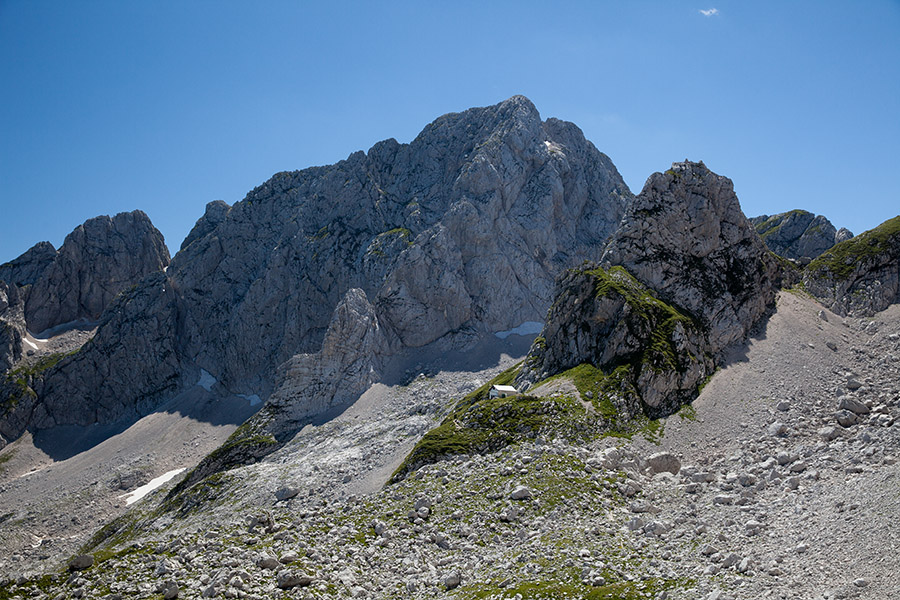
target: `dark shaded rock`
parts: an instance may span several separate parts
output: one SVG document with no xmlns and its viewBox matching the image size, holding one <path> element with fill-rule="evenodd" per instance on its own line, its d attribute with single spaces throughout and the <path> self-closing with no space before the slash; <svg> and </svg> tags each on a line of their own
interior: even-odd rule
<svg viewBox="0 0 900 600">
<path fill-rule="evenodd" d="M 4 281 L 8 284 L 14 284 L 19 287 L 29 286 L 38 281 L 44 272 L 56 259 L 57 251 L 50 242 L 40 242 L 15 259 L 0 266 L 0 281 Z"/>
<path fill-rule="evenodd" d="M 181 245 L 180 250 L 184 250 L 188 246 L 194 241 L 205 236 L 213 231 L 218 225 L 224 221 L 231 208 L 228 204 L 221 200 L 218 200 L 207 203 L 204 215 L 198 220 Z"/>
</svg>

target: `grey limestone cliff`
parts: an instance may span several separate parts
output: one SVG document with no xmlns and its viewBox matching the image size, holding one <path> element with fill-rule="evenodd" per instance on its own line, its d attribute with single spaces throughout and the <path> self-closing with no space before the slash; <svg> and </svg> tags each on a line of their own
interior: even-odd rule
<svg viewBox="0 0 900 600">
<path fill-rule="evenodd" d="M 458 329 L 488 333 L 543 319 L 550 302 L 555 277 L 564 269 L 597 258 L 632 195 L 609 159 L 588 142 L 576 126 L 550 118 L 544 122 L 530 101 L 519 96 L 493 106 L 445 115 L 432 122 L 409 145 L 387 140 L 334 165 L 277 174 L 233 206 L 211 203 L 166 272 L 142 283 L 135 299 L 118 303 L 116 312 L 103 320 L 93 342 L 46 374 L 35 413 L 42 423 L 66 423 L 76 406 L 101 404 L 103 411 L 86 410 L 86 419 L 139 412 L 180 385 L 189 385 L 201 368 L 207 370 L 229 391 L 267 398 L 298 363 L 293 357 L 320 351 L 336 307 L 352 288 L 360 290 L 377 315 L 379 328 L 406 346 L 422 346 Z M 159 319 L 146 315 L 147 306 L 162 311 Z"/>
<path fill-rule="evenodd" d="M 826 217 L 801 210 L 794 210 L 771 216 L 763 215 L 749 219 L 769 249 L 785 258 L 807 262 L 821 254 L 836 244 L 852 237 L 852 233 L 844 228 L 837 230 Z"/>
<path fill-rule="evenodd" d="M 114 297 L 126 287 L 135 283 L 147 274 L 161 270 L 168 265 L 169 255 L 162 236 L 142 211 L 118 214 L 113 217 L 103 216 L 90 219 L 70 233 L 52 261 L 34 282 L 26 303 L 25 316 L 30 330 L 39 332 L 54 326 L 79 319 L 96 320 Z"/>
<path fill-rule="evenodd" d="M 730 180 L 711 172 L 704 164 L 687 162 L 673 164 L 666 173 L 654 173 L 627 209 L 621 225 L 608 244 L 601 267 L 590 265 L 569 271 L 562 277 L 544 330 L 531 349 L 517 380 L 523 387 L 584 363 L 601 370 L 603 383 L 600 392 L 628 417 L 641 412 L 653 417 L 669 414 L 695 397 L 703 380 L 712 373 L 717 358 L 729 344 L 742 340 L 754 324 L 774 305 L 778 268 L 740 208 Z"/>
<path fill-rule="evenodd" d="M 685 161 L 673 164 L 666 172 L 651 175 L 641 192 L 629 207 L 622 223 L 604 253 L 604 264 L 622 266 L 638 280 L 656 293 L 662 299 L 697 319 L 707 330 L 712 352 L 718 352 L 731 343 L 742 339 L 751 327 L 773 304 L 778 285 L 778 266 L 741 210 L 730 179 L 713 173 L 704 164 Z"/>
<path fill-rule="evenodd" d="M 24 317 L 24 304 L 21 299 L 18 288 L 15 284 L 9 285 L 0 279 L 0 374 L 4 373 L 12 367 L 14 363 L 20 359 L 22 354 L 22 341 L 26 333 Z"/>
</svg>

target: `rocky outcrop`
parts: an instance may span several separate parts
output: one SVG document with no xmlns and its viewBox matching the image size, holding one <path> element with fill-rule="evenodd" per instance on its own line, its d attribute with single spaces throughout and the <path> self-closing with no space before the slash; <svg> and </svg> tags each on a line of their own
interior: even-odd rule
<svg viewBox="0 0 900 600">
<path fill-rule="evenodd" d="M 57 256 L 57 250 L 48 242 L 40 242 L 15 259 L 0 266 L 0 281 L 4 281 L 8 284 L 13 284 L 21 288 L 33 285 L 39 280 L 45 271 L 55 260 Z"/>
<path fill-rule="evenodd" d="M 832 311 L 842 315 L 869 316 L 900 300 L 900 215 L 883 223 L 876 228 L 865 232 L 856 237 L 839 243 L 810 263 L 803 272 L 803 287 Z"/>
<path fill-rule="evenodd" d="M 381 358 L 390 353 L 390 338 L 382 328 L 375 310 L 361 289 L 350 289 L 335 310 L 320 351 L 313 354 L 299 354 L 286 361 L 278 370 L 275 390 L 267 403 L 264 415 L 267 422 L 266 430 L 278 439 L 285 433 L 294 432 L 311 417 L 325 412 L 334 407 L 356 399 L 373 383 L 380 379 L 382 367 Z"/>
<path fill-rule="evenodd" d="M 194 241 L 212 232 L 218 225 L 224 221 L 231 207 L 221 199 L 207 203 L 204 215 L 198 220 L 181 245 L 181 251 Z"/>
<path fill-rule="evenodd" d="M 591 394 L 606 404 L 608 416 L 629 418 L 641 412 L 651 417 L 666 416 L 696 396 L 703 381 L 714 371 L 716 357 L 731 343 L 742 340 L 754 323 L 773 306 L 777 285 L 778 267 L 740 209 L 731 181 L 708 170 L 702 163 L 674 163 L 669 171 L 652 175 L 631 205 L 603 255 L 603 267 L 588 266 L 567 272 L 560 281 L 544 330 L 534 343 L 516 380 L 521 389 L 581 365 L 588 365 L 595 381 Z M 584 387 L 585 373 L 578 376 Z"/>
<path fill-rule="evenodd" d="M 516 96 L 498 105 L 446 115 L 431 123 L 410 145 L 387 140 L 331 166 L 277 174 L 233 206 L 211 203 L 164 275 L 145 280 L 139 291 L 140 301 L 120 302 L 114 317 L 105 318 L 93 342 L 45 376 L 43 390 L 53 398 L 40 413 L 42 423 L 62 423 L 74 416 L 74 407 L 105 402 L 103 411 L 86 411 L 80 420 L 144 410 L 152 399 L 204 368 L 228 391 L 267 398 L 273 391 L 279 366 L 296 356 L 320 351 L 335 309 L 350 289 L 360 289 L 375 307 L 379 326 L 408 346 L 424 345 L 458 329 L 485 332 L 501 331 L 544 318 L 557 274 L 588 259 L 597 259 L 631 195 L 612 163 L 586 140 L 576 126 L 553 119 L 543 120 L 529 100 Z M 163 311 L 157 319 L 140 313 L 149 307 Z M 104 382 L 101 392 L 79 382 Z"/>
<path fill-rule="evenodd" d="M 801 210 L 794 210 L 771 216 L 763 215 L 750 219 L 762 239 L 770 250 L 785 258 L 807 262 L 818 256 L 839 242 L 851 238 L 853 233 L 843 227 L 839 232 L 826 217 Z"/>
<path fill-rule="evenodd" d="M 28 295 L 25 310 L 26 322 L 32 331 L 39 332 L 60 324 L 80 319 L 97 320 L 110 301 L 127 286 L 132 285 L 148 274 L 165 268 L 170 260 L 162 235 L 142 211 L 133 211 L 112 217 L 102 216 L 88 220 L 69 234 L 53 260 L 35 281 Z"/>
<path fill-rule="evenodd" d="M 730 179 L 713 173 L 703 163 L 674 163 L 668 171 L 651 175 L 641 192 L 629 206 L 621 226 L 611 240 L 603 256 L 603 264 L 622 266 L 661 299 L 696 319 L 706 329 L 711 351 L 716 354 L 731 343 L 742 339 L 753 324 L 773 306 L 778 282 L 778 266 L 741 210 Z"/>
<path fill-rule="evenodd" d="M 9 285 L 0 279 L 0 374 L 5 373 L 22 357 L 22 341 L 26 334 L 24 315 L 24 304 L 20 297 L 18 288 L 15 284 Z"/>
<path fill-rule="evenodd" d="M 696 396 L 698 388 L 713 371 L 714 365 L 704 330 L 695 320 L 659 299 L 621 267 L 610 268 L 583 267 L 569 271 L 560 279 L 556 296 L 541 337 L 536 340 L 517 379 L 517 387 L 522 390 L 548 377 L 586 363 L 604 372 L 597 379 L 597 389 L 591 391 L 614 405 L 617 417 L 629 418 L 642 412 L 652 417 L 668 415 Z"/>
</svg>

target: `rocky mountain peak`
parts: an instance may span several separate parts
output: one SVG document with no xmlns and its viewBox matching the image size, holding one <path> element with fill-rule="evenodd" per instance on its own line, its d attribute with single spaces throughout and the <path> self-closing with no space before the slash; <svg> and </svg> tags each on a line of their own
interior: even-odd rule
<svg viewBox="0 0 900 600">
<path fill-rule="evenodd" d="M 54 326 L 79 319 L 96 320 L 112 299 L 127 286 L 133 284 L 146 274 L 164 269 L 169 263 L 169 255 L 162 235 L 153 225 L 145 213 L 136 210 L 128 213 L 119 213 L 113 217 L 101 216 L 90 219 L 68 235 L 53 260 L 34 283 L 26 303 L 25 316 L 30 330 L 39 332 Z M 41 256 L 49 254 L 44 247 Z"/>
<path fill-rule="evenodd" d="M 543 319 L 551 300 L 554 280 L 562 270 L 597 258 L 632 195 L 610 160 L 586 140 L 577 126 L 554 120 L 543 122 L 531 101 L 517 96 L 498 104 L 445 115 L 432 122 L 408 145 L 388 139 L 333 165 L 278 173 L 231 207 L 221 201 L 209 204 L 166 272 L 116 305 L 116 312 L 103 322 L 91 345 L 47 375 L 41 405 L 55 408 L 45 421 L 63 424 L 72 412 L 61 407 L 94 400 L 91 384 L 104 380 L 102 397 L 112 408 L 103 418 L 126 415 L 187 385 L 202 368 L 230 392 L 267 399 L 274 389 L 298 390 L 302 387 L 276 378 L 275 373 L 307 372 L 303 356 L 325 352 L 335 365 L 364 364 L 373 357 L 338 357 L 323 347 L 329 327 L 341 332 L 352 310 L 335 310 L 355 288 L 373 309 L 379 328 L 397 342 L 388 350 L 372 344 L 374 354 L 426 345 L 461 331 L 481 336 Z M 324 408 L 339 400 L 331 396 L 334 385 L 317 386 L 324 396 L 313 398 L 307 393 L 283 393 L 278 397 Z M 129 377 L 111 382 L 107 376 L 111 354 L 116 354 L 116 369 Z M 152 305 L 161 313 L 151 321 L 140 312 Z M 133 342 L 122 347 L 123 337 L 111 329 L 126 331 Z"/>
<path fill-rule="evenodd" d="M 794 210 L 774 215 L 763 215 L 749 219 L 770 250 L 783 257 L 807 263 L 841 241 L 851 238 L 853 234 L 844 227 L 839 232 L 826 217 L 803 210 Z"/>
<path fill-rule="evenodd" d="M 755 321 L 772 305 L 777 287 L 778 268 L 741 209 L 730 179 L 713 173 L 702 163 L 687 161 L 673 164 L 665 173 L 655 173 L 649 177 L 642 191 L 628 207 L 621 225 L 612 238 L 601 259 L 604 264 L 622 266 L 663 300 L 686 311 L 700 321 L 708 330 L 710 345 L 715 353 L 743 337 Z"/>
</svg>

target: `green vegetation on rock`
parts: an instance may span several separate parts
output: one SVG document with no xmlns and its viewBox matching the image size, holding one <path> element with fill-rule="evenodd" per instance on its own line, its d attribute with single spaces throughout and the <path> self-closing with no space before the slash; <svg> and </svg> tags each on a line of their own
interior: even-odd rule
<svg viewBox="0 0 900 600">
<path fill-rule="evenodd" d="M 897 216 L 866 232 L 837 244 L 812 261 L 806 268 L 806 273 L 827 274 L 838 280 L 844 280 L 851 276 L 858 265 L 881 254 L 889 252 L 900 254 L 900 216 Z"/>
</svg>

